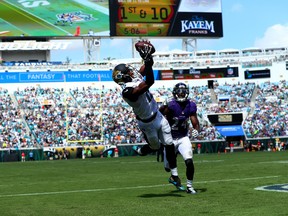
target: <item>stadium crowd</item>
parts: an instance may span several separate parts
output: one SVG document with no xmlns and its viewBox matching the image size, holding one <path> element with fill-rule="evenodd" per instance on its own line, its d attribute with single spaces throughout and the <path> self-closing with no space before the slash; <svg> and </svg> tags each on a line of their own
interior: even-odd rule
<svg viewBox="0 0 288 216">
<path fill-rule="evenodd" d="M 83 87 L 75 87 L 66 91 L 62 88 L 43 88 L 39 85 L 16 90 L 13 94 L 9 94 L 7 89 L 0 88 L 0 134 L 0 147 L 4 148 L 11 147 L 20 148 L 18 147 L 63 146 L 76 145 L 80 143 L 91 142 L 98 144 L 140 143 L 145 142 L 141 132 L 137 126 L 132 110 L 123 100 L 117 89 L 96 88 L 91 86 Z M 288 136 L 287 126 L 288 122 L 288 84 L 285 80 L 277 83 L 266 82 L 256 86 L 255 83 L 244 83 L 219 85 L 216 81 L 213 91 L 206 86 L 190 86 L 190 97 L 198 106 L 198 117 L 202 127 L 197 140 L 217 140 L 222 141 L 226 139 L 208 122 L 207 113 L 243 112 L 245 117 L 243 128 L 247 138 L 283 137 Z M 171 89 L 163 87 L 150 89 L 159 105 L 172 96 Z"/>
</svg>

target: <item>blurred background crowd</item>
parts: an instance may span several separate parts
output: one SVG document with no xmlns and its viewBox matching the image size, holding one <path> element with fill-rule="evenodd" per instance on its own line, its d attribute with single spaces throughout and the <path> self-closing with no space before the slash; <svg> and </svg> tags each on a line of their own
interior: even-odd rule
<svg viewBox="0 0 288 216">
<path fill-rule="evenodd" d="M 4 88 L 0 88 L 0 148 L 18 148 L 80 145 L 86 142 L 96 144 L 129 144 L 145 142 L 141 132 L 137 126 L 133 112 L 122 99 L 120 89 L 98 88 L 91 86 L 70 88 L 68 92 L 62 88 L 44 87 L 40 85 L 18 89 L 12 93 Z M 288 137 L 288 82 L 284 80 L 275 83 L 267 82 L 259 84 L 251 83 L 226 84 L 220 85 L 216 82 L 212 90 L 206 86 L 190 86 L 190 97 L 198 106 L 198 113 L 201 129 L 197 140 L 202 141 L 224 141 L 225 139 L 208 120 L 207 114 L 214 113 L 242 112 L 245 118 L 242 124 L 246 138 L 255 139 L 277 137 Z M 151 91 L 159 105 L 172 96 L 172 89 L 164 86 L 159 88 L 152 87 Z"/>
</svg>

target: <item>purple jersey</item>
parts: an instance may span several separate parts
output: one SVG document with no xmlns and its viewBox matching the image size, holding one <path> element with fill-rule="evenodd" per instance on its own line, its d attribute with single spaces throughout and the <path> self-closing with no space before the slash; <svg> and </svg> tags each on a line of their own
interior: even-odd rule
<svg viewBox="0 0 288 216">
<path fill-rule="evenodd" d="M 197 111 L 197 105 L 193 102 L 189 100 L 187 102 L 181 103 L 181 105 L 174 99 L 173 99 L 168 103 L 169 115 L 167 115 L 167 119 L 171 127 L 173 140 L 174 139 L 181 138 L 188 135 L 189 123 L 190 116 L 196 113 Z"/>
</svg>

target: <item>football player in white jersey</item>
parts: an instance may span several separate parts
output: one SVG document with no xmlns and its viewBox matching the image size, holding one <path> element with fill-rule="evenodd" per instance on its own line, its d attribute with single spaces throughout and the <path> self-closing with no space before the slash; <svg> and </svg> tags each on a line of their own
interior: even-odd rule
<svg viewBox="0 0 288 216">
<path fill-rule="evenodd" d="M 186 167 L 187 187 L 186 192 L 190 194 L 196 194 L 196 190 L 192 186 L 194 175 L 193 151 L 192 147 L 191 142 L 188 135 L 189 131 L 189 122 L 190 120 L 193 127 L 191 135 L 193 139 L 198 136 L 198 132 L 200 128 L 199 122 L 197 116 L 197 107 L 195 103 L 188 98 L 189 92 L 188 86 L 184 83 L 180 82 L 175 85 L 173 89 L 173 98 L 161 106 L 159 110 L 164 114 L 168 121 L 171 127 L 171 131 L 175 146 L 175 152 L 181 154 L 184 160 Z M 168 162 L 165 157 L 165 149 L 164 152 L 164 165 L 166 171 L 170 171 Z"/>
<path fill-rule="evenodd" d="M 171 133 L 171 129 L 167 120 L 159 111 L 158 105 L 149 90 L 149 89 L 154 83 L 154 76 L 152 67 L 154 63 L 152 55 L 155 50 L 154 46 L 148 41 L 143 41 L 139 44 L 135 44 L 136 49 L 144 61 L 144 65 L 140 71 L 127 64 L 119 64 L 114 68 L 112 77 L 115 82 L 121 86 L 123 99 L 133 108 L 139 127 L 143 133 L 148 144 L 145 145 L 141 148 L 134 149 L 138 154 L 143 156 L 156 151 L 160 148 L 160 141 L 165 145 L 167 160 L 171 171 L 171 175 L 169 179 L 169 182 L 176 186 L 177 189 L 184 190 L 181 184 L 181 180 L 178 176 L 176 161 L 176 156 L 174 148 L 173 139 Z M 147 79 L 142 79 L 144 75 Z"/>
</svg>

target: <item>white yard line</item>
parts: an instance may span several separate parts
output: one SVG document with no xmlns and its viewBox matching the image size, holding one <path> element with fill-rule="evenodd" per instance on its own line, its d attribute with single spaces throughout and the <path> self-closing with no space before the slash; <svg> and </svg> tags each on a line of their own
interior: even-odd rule
<svg viewBox="0 0 288 216">
<path fill-rule="evenodd" d="M 288 160 L 285 160 L 281 161 L 270 161 L 260 162 L 257 163 L 261 164 L 268 164 L 266 163 L 270 164 L 273 163 L 286 164 L 288 163 Z"/>
<path fill-rule="evenodd" d="M 6 194 L 0 195 L 0 198 L 15 197 L 35 196 L 52 195 L 65 194 L 78 193 L 97 192 L 108 191 L 125 190 L 140 189 L 147 188 L 151 188 L 167 186 L 171 186 L 171 184 L 162 184 L 158 185 L 153 185 L 128 187 L 112 188 L 104 188 L 94 189 L 80 190 L 62 191 L 58 191 L 30 193 L 9 194 Z M 247 181 L 272 178 L 277 178 L 280 176 L 263 176 L 261 177 L 246 178 L 228 179 L 216 180 L 195 182 L 195 184 L 202 184 L 215 183 L 224 182 L 243 181 Z"/>
<path fill-rule="evenodd" d="M 22 10 L 29 14 L 33 17 L 36 17 L 46 23 L 47 25 L 52 27 L 53 28 L 57 28 L 62 31 L 66 33 L 67 35 L 71 34 L 69 32 L 57 26 L 56 26 L 42 18 L 36 15 L 29 12 L 28 9 L 23 8 L 25 7 L 20 7 L 15 4 L 12 3 L 5 0 L 4 0 L 7 4 L 14 5 L 12 6 L 19 8 L 17 9 Z M 55 15 L 55 19 L 56 21 L 56 17 Z M 21 28 L 20 30 L 22 31 Z"/>
<path fill-rule="evenodd" d="M 101 163 L 119 163 L 123 164 L 140 163 L 160 163 L 155 160 L 151 160 L 137 161 L 122 161 L 118 160 L 108 161 L 104 160 L 106 161 L 93 161 L 92 163 L 98 164 Z M 209 163 L 222 162 L 225 160 L 201 160 L 197 161 L 194 161 L 194 163 Z M 184 163 L 184 161 L 180 161 L 179 163 Z"/>
</svg>

